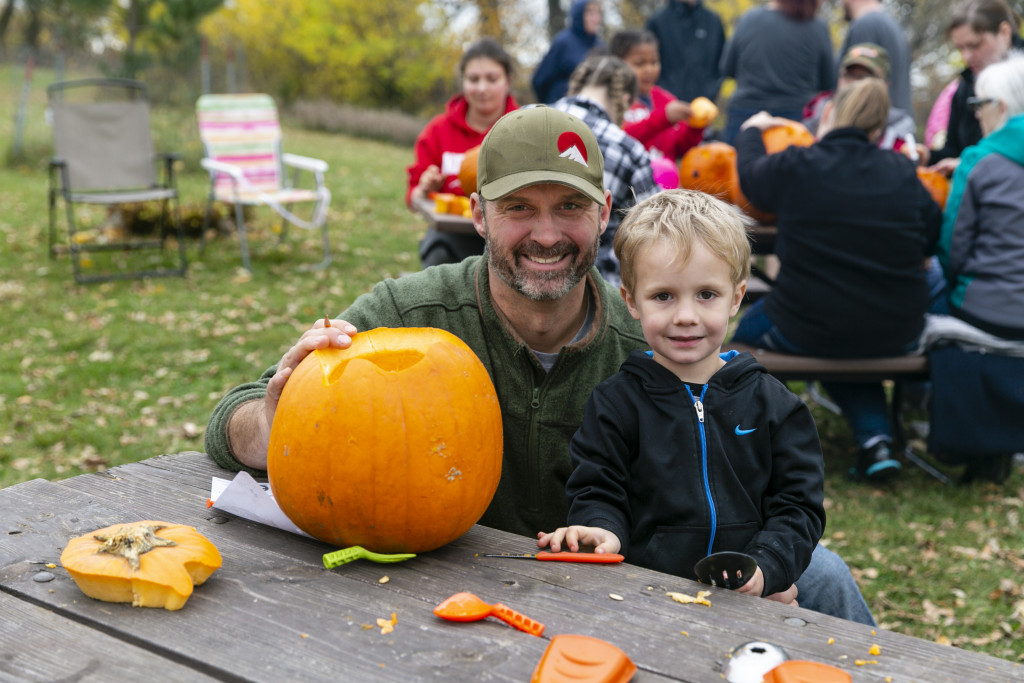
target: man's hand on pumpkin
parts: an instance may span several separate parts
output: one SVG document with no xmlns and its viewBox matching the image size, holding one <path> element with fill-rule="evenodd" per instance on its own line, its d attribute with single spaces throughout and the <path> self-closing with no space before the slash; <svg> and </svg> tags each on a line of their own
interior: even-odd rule
<svg viewBox="0 0 1024 683">
<path fill-rule="evenodd" d="M 315 324 L 301 336 L 297 343 L 282 356 L 276 372 L 267 385 L 265 404 L 267 426 L 272 425 L 274 416 L 282 390 L 293 371 L 305 357 L 315 350 L 333 347 L 344 349 L 351 345 L 351 338 L 357 331 L 355 326 L 343 320 L 331 320 L 328 327 L 326 319 L 317 319 Z"/>
</svg>

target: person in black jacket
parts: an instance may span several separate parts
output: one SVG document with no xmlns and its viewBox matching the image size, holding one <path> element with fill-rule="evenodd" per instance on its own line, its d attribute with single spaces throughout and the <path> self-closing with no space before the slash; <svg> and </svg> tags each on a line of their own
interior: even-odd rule
<svg viewBox="0 0 1024 683">
<path fill-rule="evenodd" d="M 587 404 L 583 422 L 569 444 L 574 468 L 566 486 L 569 526 L 540 536 L 538 545 L 577 550 L 580 544 L 595 545 L 597 552 L 623 552 L 631 563 L 695 580 L 694 564 L 707 555 L 721 551 L 745 552 L 757 560 L 758 570 L 738 592 L 784 599 L 810 563 L 824 526 L 822 452 L 809 408 L 748 353 L 720 352 L 731 318 L 739 310 L 749 274 L 750 247 L 743 218 L 721 201 L 698 191 L 666 191 L 636 205 L 615 234 L 615 249 L 621 263 L 622 295 L 631 314 L 638 319 L 651 352 L 632 351 L 617 374 L 597 386 Z"/>
<path fill-rule="evenodd" d="M 880 149 L 876 144 L 887 119 L 889 100 L 885 83 L 872 77 L 839 90 L 823 125 L 830 130 L 811 147 L 791 147 L 775 155 L 766 155 L 761 132 L 781 122 L 763 112 L 747 120 L 736 141 L 739 180 L 743 192 L 757 208 L 776 214 L 778 235 L 775 249 L 782 267 L 769 294 L 751 305 L 737 326 L 733 340 L 792 354 L 837 358 L 893 356 L 911 352 L 922 331 L 930 297 L 924 262 L 934 252 L 942 220 L 941 211 L 916 176 L 914 164 L 905 156 Z M 855 477 L 881 482 L 898 474 L 900 464 L 892 450 L 892 428 L 881 383 L 823 383 L 848 420 L 859 454 Z"/>
</svg>

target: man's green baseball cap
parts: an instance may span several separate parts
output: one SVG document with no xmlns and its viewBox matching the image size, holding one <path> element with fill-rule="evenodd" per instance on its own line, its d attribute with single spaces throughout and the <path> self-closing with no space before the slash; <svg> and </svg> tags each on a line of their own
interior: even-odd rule
<svg viewBox="0 0 1024 683">
<path fill-rule="evenodd" d="M 561 184 L 577 189 L 599 204 L 605 204 L 603 180 L 603 159 L 595 135 L 582 120 L 559 110 L 540 105 L 521 108 L 506 114 L 495 123 L 482 142 L 478 157 L 478 192 L 487 201 L 495 200 L 528 186 L 545 183 Z"/>
</svg>

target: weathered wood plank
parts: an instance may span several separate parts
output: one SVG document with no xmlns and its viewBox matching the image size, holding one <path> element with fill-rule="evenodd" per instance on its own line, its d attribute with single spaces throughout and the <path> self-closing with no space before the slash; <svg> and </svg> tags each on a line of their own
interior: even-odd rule
<svg viewBox="0 0 1024 683">
<path fill-rule="evenodd" d="M 32 482 L 0 491 L 0 510 L 8 528 L 15 518 L 25 531 L 0 540 L 0 583 L 7 591 L 63 611 L 123 637 L 132 632 L 145 641 L 167 643 L 219 671 L 231 671 L 236 659 L 240 675 L 249 681 L 336 675 L 341 660 L 352 679 L 395 680 L 441 675 L 438 666 L 452 667 L 448 679 L 526 680 L 547 644 L 492 620 L 474 624 L 451 624 L 432 616 L 432 607 L 456 591 L 470 590 L 489 602 L 502 602 L 547 625 L 545 636 L 581 632 L 620 646 L 642 669 L 636 680 L 717 681 L 730 651 L 749 640 L 766 640 L 785 648 L 792 657 L 829 663 L 849 671 L 856 681 L 1007 681 L 1024 673 L 1010 662 L 862 626 L 713 588 L 710 607 L 677 604 L 664 595 L 669 590 L 693 594 L 706 586 L 628 565 L 601 566 L 478 557 L 485 552 L 527 552 L 533 550 L 533 540 L 477 526 L 455 543 L 402 564 L 378 565 L 361 560 L 326 573 L 319 562 L 328 545 L 234 518 L 222 524 L 212 523 L 217 513 L 204 508 L 210 476 L 229 476 L 200 454 L 178 454 L 56 483 Z M 83 598 L 61 569 L 48 591 L 11 566 L 12 562 L 53 557 L 70 537 L 111 523 L 147 518 L 192 524 L 213 541 L 225 557 L 225 566 L 194 594 L 182 612 L 172 613 L 99 603 Z M 385 637 L 372 625 L 396 611 L 399 626 Z M 868 654 L 873 643 L 882 648 L 879 656 Z M 609 599 L 609 592 L 624 596 L 622 602 Z M 878 662 L 856 666 L 858 660 Z"/>
<path fill-rule="evenodd" d="M 0 676 L 0 680 L 104 682 L 156 680 L 163 682 L 199 683 L 216 680 L 195 669 L 179 664 L 25 601 L 0 592 Z"/>
<path fill-rule="evenodd" d="M 62 568 L 52 570 L 57 579 L 45 585 L 30 580 L 38 566 L 26 564 L 25 559 L 53 560 L 68 538 L 106 524 L 130 519 L 117 519 L 124 509 L 109 509 L 90 495 L 47 482 L 33 482 L 31 486 L 0 491 L 5 512 L 20 511 L 20 518 L 5 513 L 7 526 L 21 530 L 0 540 L 0 586 L 12 594 L 44 605 L 131 642 L 158 643 L 176 655 L 202 662 L 220 677 L 235 673 L 245 680 L 329 679 L 340 676 L 348 680 L 417 680 L 434 675 L 502 681 L 526 681 L 547 645 L 548 641 L 528 636 L 494 620 L 479 624 L 452 624 L 436 618 L 430 610 L 440 600 L 411 588 L 404 592 L 376 582 L 380 574 L 361 578 L 323 570 L 319 560 L 327 545 L 235 520 L 219 526 L 202 519 L 183 520 L 159 513 L 168 511 L 148 508 L 143 516 L 193 523 L 217 544 L 225 558 L 225 566 L 193 594 L 185 608 L 175 613 L 96 602 L 82 596 Z M 392 634 L 382 636 L 375 620 L 388 617 L 395 612 L 399 622 Z M 260 546 L 238 543 L 234 532 L 248 526 Z M 282 549 L 301 550 L 309 559 L 298 562 Z M 52 514 L 54 507 L 74 509 L 75 513 Z M 422 572 L 410 573 L 413 582 Z M 200 515 L 210 514 L 199 505 Z"/>
</svg>

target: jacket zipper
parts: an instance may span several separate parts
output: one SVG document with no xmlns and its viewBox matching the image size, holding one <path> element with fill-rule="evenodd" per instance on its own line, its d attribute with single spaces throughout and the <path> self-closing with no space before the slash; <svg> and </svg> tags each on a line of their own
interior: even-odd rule
<svg viewBox="0 0 1024 683">
<path fill-rule="evenodd" d="M 713 498 L 710 490 L 707 441 L 705 428 L 704 409 L 703 401 L 709 385 L 705 384 L 702 388 L 699 398 L 694 397 L 689 385 L 684 385 L 693 403 L 697 415 L 701 449 L 701 462 L 704 490 L 710 513 L 711 527 L 710 536 L 706 555 L 712 554 L 717 526 L 717 513 Z"/>
<path fill-rule="evenodd" d="M 541 404 L 540 398 L 542 391 L 542 387 L 535 384 L 530 405 L 530 420 L 528 448 L 529 458 L 529 470 L 528 475 L 529 481 L 535 482 L 539 480 L 540 474 L 540 458 L 539 431 L 537 423 Z M 541 492 L 539 486 L 530 486 L 531 493 L 528 501 L 529 509 L 535 510 L 540 508 L 541 504 L 540 500 Z"/>
</svg>

